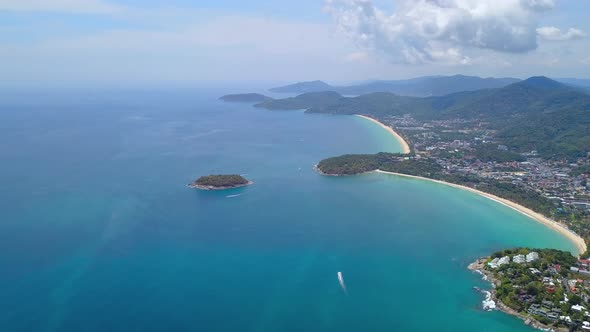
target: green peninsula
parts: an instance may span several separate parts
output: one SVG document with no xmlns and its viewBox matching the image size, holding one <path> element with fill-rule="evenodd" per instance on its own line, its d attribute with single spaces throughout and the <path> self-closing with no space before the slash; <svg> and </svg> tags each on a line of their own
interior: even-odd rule
<svg viewBox="0 0 590 332">
<path fill-rule="evenodd" d="M 589 260 L 579 259 L 567 252 L 551 249 L 536 249 L 518 248 L 500 251 L 493 254 L 489 257 L 482 258 L 468 266 L 472 270 L 476 270 L 483 274 L 494 286 L 485 304 L 490 308 L 496 307 L 505 312 L 519 317 L 534 327 L 542 329 L 551 329 L 559 331 L 590 330 L 590 312 L 588 311 L 590 299 L 590 281 Z"/>
<path fill-rule="evenodd" d="M 189 187 L 204 190 L 222 190 L 236 188 L 246 186 L 254 183 L 241 176 L 233 174 L 234 175 L 213 175 L 203 176 L 188 185 Z"/>
</svg>

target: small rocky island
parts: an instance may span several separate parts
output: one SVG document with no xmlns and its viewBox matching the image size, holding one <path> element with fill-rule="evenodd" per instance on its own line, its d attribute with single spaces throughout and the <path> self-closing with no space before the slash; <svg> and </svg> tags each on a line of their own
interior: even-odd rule
<svg viewBox="0 0 590 332">
<path fill-rule="evenodd" d="M 231 174 L 233 175 L 213 175 L 203 176 L 188 185 L 188 187 L 193 188 L 204 190 L 223 190 L 247 186 L 253 184 L 253 182 L 239 175 Z"/>
<path fill-rule="evenodd" d="M 523 319 L 527 324 L 536 328 L 557 331 L 590 331 L 590 260 L 576 258 L 568 252 L 550 249 L 536 249 L 518 248 L 501 251 L 480 259 L 470 265 L 469 269 L 480 272 L 491 282 L 494 288 L 488 295 L 487 304 L 488 308 L 495 307 L 507 313 Z M 490 306 L 490 300 L 497 302 Z"/>
<path fill-rule="evenodd" d="M 261 94 L 255 93 L 246 93 L 242 94 L 233 94 L 225 95 L 219 98 L 219 99 L 224 101 L 227 102 L 233 102 L 254 103 L 259 103 L 266 102 L 271 100 L 273 99 L 269 97 Z"/>
</svg>

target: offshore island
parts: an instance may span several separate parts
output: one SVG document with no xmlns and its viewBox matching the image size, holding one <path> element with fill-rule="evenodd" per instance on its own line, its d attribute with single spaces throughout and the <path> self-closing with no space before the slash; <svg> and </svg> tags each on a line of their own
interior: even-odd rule
<svg viewBox="0 0 590 332">
<path fill-rule="evenodd" d="M 187 185 L 188 187 L 203 190 L 223 190 L 237 188 L 247 186 L 253 184 L 253 182 L 239 175 L 232 174 L 230 175 L 213 175 L 203 176 L 192 182 Z"/>
</svg>

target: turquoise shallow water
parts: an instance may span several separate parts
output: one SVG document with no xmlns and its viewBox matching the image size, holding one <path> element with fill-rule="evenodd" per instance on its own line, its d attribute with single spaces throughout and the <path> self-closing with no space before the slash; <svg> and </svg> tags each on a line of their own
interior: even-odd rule
<svg viewBox="0 0 590 332">
<path fill-rule="evenodd" d="M 74 94 L 34 94 L 5 100 L 0 107 L 0 294 L 0 326 L 7 331 L 433 331 L 529 331 L 520 321 L 499 312 L 479 311 L 482 298 L 471 287 L 486 285 L 465 267 L 473 260 L 500 248 L 515 246 L 549 247 L 574 250 L 573 244 L 544 226 L 490 200 L 444 185 L 378 174 L 339 178 L 318 176 L 311 167 L 326 156 L 398 149 L 397 145 L 380 127 L 360 118 L 263 111 L 243 104 L 223 104 L 214 99 L 230 90 L 78 91 Z M 203 192 L 187 189 L 185 184 L 204 173 L 244 173 L 255 185 L 227 192 Z M 350 294 L 341 292 L 336 272 L 342 271 Z"/>
</svg>

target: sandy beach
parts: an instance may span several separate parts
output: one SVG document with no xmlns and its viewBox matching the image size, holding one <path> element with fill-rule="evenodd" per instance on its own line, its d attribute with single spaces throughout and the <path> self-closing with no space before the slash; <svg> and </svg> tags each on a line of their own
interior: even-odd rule
<svg viewBox="0 0 590 332">
<path fill-rule="evenodd" d="M 373 118 L 367 116 L 361 115 L 355 115 L 362 118 L 363 118 L 379 125 L 390 133 L 399 143 L 402 149 L 401 153 L 405 154 L 409 154 L 410 152 L 410 148 L 407 142 L 396 132 L 390 127 L 384 124 Z"/>
<path fill-rule="evenodd" d="M 497 202 L 511 208 L 524 215 L 549 227 L 562 234 L 572 242 L 574 243 L 579 253 L 581 254 L 585 252 L 587 248 L 585 241 L 578 235 L 568 229 L 563 225 L 525 207 L 510 201 L 488 193 L 468 187 L 438 180 L 392 172 L 377 170 L 376 173 L 388 174 L 405 177 L 429 181 L 450 186 L 469 191 Z"/>
</svg>

